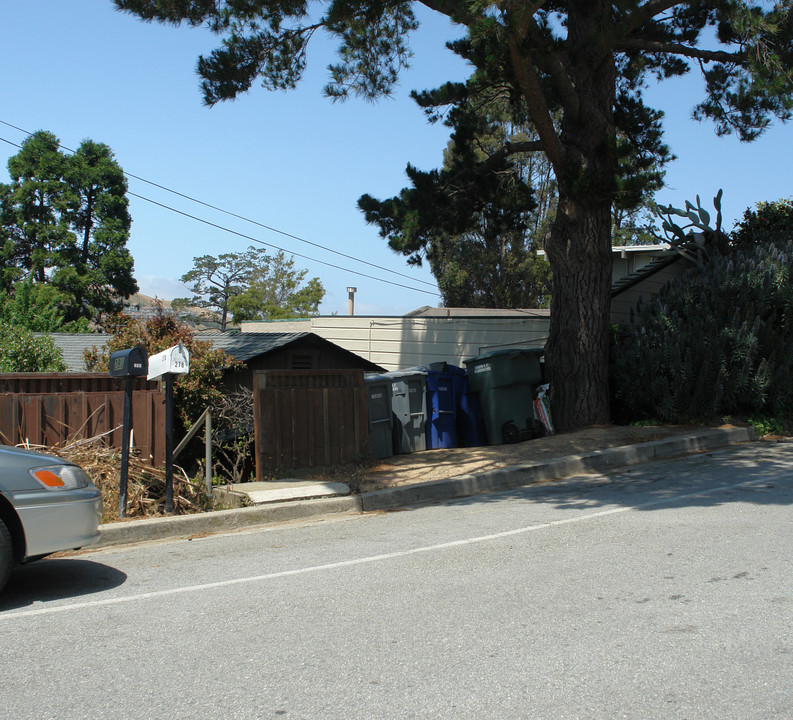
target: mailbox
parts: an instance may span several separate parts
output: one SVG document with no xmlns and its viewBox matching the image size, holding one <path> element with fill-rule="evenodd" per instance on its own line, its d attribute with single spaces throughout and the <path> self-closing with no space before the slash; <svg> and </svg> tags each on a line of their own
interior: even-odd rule
<svg viewBox="0 0 793 720">
<path fill-rule="evenodd" d="M 180 342 L 178 345 L 151 356 L 148 360 L 148 370 L 147 379 L 152 380 L 166 374 L 184 374 L 189 372 L 189 352 Z"/>
<path fill-rule="evenodd" d="M 109 364 L 109 374 L 113 377 L 129 377 L 146 375 L 148 370 L 148 358 L 146 348 L 139 346 L 132 348 L 114 352 L 110 355 Z"/>
</svg>

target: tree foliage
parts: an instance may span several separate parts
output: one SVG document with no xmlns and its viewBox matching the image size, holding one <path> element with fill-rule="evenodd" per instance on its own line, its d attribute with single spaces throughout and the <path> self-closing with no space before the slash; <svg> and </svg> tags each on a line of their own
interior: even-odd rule
<svg viewBox="0 0 793 720">
<path fill-rule="evenodd" d="M 246 289 L 231 300 L 230 305 L 234 322 L 310 317 L 318 314 L 318 308 L 324 296 L 325 291 L 319 279 L 315 277 L 305 282 L 307 270 L 295 270 L 293 258 L 287 259 L 282 251 L 274 256 L 270 256 L 252 272 Z"/>
<path fill-rule="evenodd" d="M 549 165 L 542 155 L 523 153 L 497 159 L 505 143 L 533 143 L 530 124 L 515 119 L 502 96 L 469 98 L 465 86 L 448 84 L 433 92 L 413 95 L 424 109 L 431 121 L 439 120 L 439 106 L 451 105 L 444 122 L 454 130 L 440 170 L 425 172 L 409 165 L 406 171 L 412 187 L 403 189 L 398 196 L 380 201 L 366 194 L 357 201 L 368 223 L 376 224 L 392 250 L 407 256 L 410 264 L 420 265 L 426 257 L 441 292 L 443 305 L 457 307 L 482 307 L 523 308 L 547 306 L 550 290 L 550 272 L 546 259 L 537 256 L 555 206 L 555 194 Z"/>
<path fill-rule="evenodd" d="M 28 329 L 10 324 L 0 319 L 0 372 L 8 373 L 31 372 L 63 372 L 67 369 L 60 351 L 50 337 L 37 337 Z"/>
<path fill-rule="evenodd" d="M 83 318 L 70 322 L 65 322 L 63 307 L 66 302 L 62 293 L 51 285 L 36 283 L 29 276 L 26 280 L 15 283 L 9 291 L 0 291 L 0 320 L 10 325 L 36 332 L 88 332 L 88 320 Z"/>
<path fill-rule="evenodd" d="M 225 330 L 228 318 L 230 300 L 244 291 L 253 271 L 266 255 L 263 250 L 251 247 L 243 253 L 225 253 L 218 256 L 205 255 L 193 258 L 193 268 L 179 278 L 182 282 L 189 285 L 193 296 L 189 298 L 176 298 L 171 306 L 175 309 L 188 306 L 194 306 L 216 311 L 220 317 L 221 330 Z"/>
<path fill-rule="evenodd" d="M 100 312 L 120 311 L 122 300 L 139 289 L 132 275 L 133 260 L 126 246 L 131 223 L 126 195 L 126 180 L 109 147 L 91 140 L 84 140 L 72 156 L 62 152 L 56 135 L 40 130 L 24 140 L 20 151 L 7 161 L 11 183 L 0 185 L 0 260 L 4 261 L 0 275 L 0 289 L 10 295 L 16 293 L 17 282 L 30 279 L 41 285 L 49 285 L 57 292 L 57 301 L 65 323 L 96 317 Z M 52 301 L 56 293 L 43 293 Z"/>
<path fill-rule="evenodd" d="M 546 353 L 555 422 L 561 430 L 609 420 L 608 369 L 612 211 L 618 198 L 632 190 L 619 168 L 623 156 L 659 157 L 661 114 L 644 104 L 643 91 L 650 80 L 660 80 L 700 69 L 705 80 L 705 97 L 694 109 L 694 117 L 713 121 L 719 134 L 734 133 L 742 140 L 754 140 L 774 118 L 789 119 L 793 105 L 793 20 L 789 0 L 767 3 L 733 0 L 567 0 L 520 0 L 508 3 L 473 3 L 466 0 L 423 0 L 423 5 L 445 15 L 466 29 L 463 43 L 477 83 L 503 88 L 513 103 L 523 102 L 539 137 L 536 148 L 546 153 L 558 185 L 558 206 L 545 246 L 553 274 L 550 333 Z M 339 62 L 332 66 L 328 94 L 339 98 L 351 93 L 370 98 L 387 93 L 409 56 L 407 36 L 417 25 L 411 1 L 335 0 L 325 4 L 276 0 L 221 2 L 198 0 L 115 0 L 116 6 L 150 20 L 206 26 L 222 37 L 222 46 L 198 62 L 206 101 L 210 104 L 246 92 L 259 77 L 266 88 L 292 88 L 304 73 L 308 41 L 320 28 L 339 40 Z M 499 158 L 527 150 L 505 144 Z"/>
<path fill-rule="evenodd" d="M 288 259 L 282 251 L 271 257 L 264 249 L 251 246 L 244 253 L 227 253 L 216 256 L 208 255 L 194 258 L 194 267 L 181 277 L 182 282 L 193 285 L 189 289 L 195 294 L 190 298 L 177 298 L 172 305 L 176 309 L 192 305 L 216 311 L 220 319 L 221 329 L 225 330 L 230 312 L 235 323 L 247 320 L 263 320 L 294 317 L 306 317 L 317 314 L 319 304 L 324 296 L 324 290 L 318 278 L 313 278 L 303 285 L 307 270 L 295 270 L 293 257 Z"/>
<path fill-rule="evenodd" d="M 174 402 L 178 417 L 185 429 L 189 429 L 206 407 L 218 405 L 222 398 L 222 379 L 225 372 L 239 368 L 240 364 L 221 350 L 212 348 L 212 343 L 195 338 L 191 330 L 172 315 L 165 312 L 160 303 L 155 315 L 144 320 L 123 315 L 106 316 L 102 320 L 103 329 L 112 335 L 105 347 L 100 349 L 95 346 L 84 354 L 88 371 L 107 371 L 110 354 L 116 351 L 139 346 L 144 346 L 150 356 L 163 351 L 181 342 L 190 354 L 190 366 L 189 373 L 177 376 L 174 385 Z"/>
</svg>

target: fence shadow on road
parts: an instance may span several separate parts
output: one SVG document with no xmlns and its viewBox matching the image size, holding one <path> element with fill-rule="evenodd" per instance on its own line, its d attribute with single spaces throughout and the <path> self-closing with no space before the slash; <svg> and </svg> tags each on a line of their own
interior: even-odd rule
<svg viewBox="0 0 793 720">
<path fill-rule="evenodd" d="M 14 569 L 0 598 L 0 611 L 28 607 L 35 603 L 75 598 L 105 591 L 122 585 L 128 579 L 126 574 L 110 566 L 88 560 L 76 558 L 47 558 Z"/>
</svg>

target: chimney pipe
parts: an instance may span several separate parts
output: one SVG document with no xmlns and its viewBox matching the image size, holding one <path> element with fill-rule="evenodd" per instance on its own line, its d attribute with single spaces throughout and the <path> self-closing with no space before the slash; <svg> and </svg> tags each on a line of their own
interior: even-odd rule
<svg viewBox="0 0 793 720">
<path fill-rule="evenodd" d="M 354 313 L 354 296 L 357 291 L 357 287 L 347 287 L 348 297 L 348 315 L 353 317 Z"/>
</svg>

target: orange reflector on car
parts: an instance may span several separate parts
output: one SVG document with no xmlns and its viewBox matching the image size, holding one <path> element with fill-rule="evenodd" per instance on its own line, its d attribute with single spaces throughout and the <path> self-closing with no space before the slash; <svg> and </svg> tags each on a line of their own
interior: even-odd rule
<svg viewBox="0 0 793 720">
<path fill-rule="evenodd" d="M 61 487 L 65 485 L 62 479 L 57 475 L 51 471 L 47 470 L 38 470 L 34 472 L 35 476 L 43 485 L 50 487 Z"/>
</svg>

